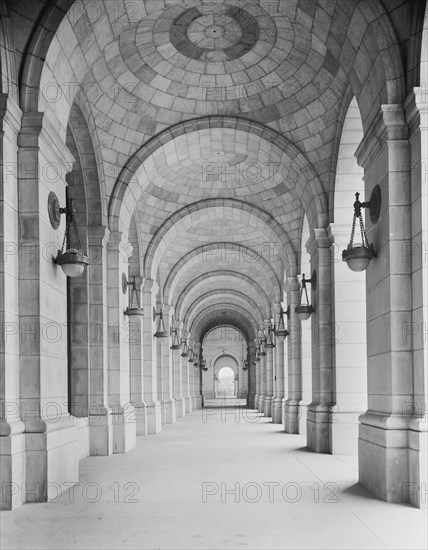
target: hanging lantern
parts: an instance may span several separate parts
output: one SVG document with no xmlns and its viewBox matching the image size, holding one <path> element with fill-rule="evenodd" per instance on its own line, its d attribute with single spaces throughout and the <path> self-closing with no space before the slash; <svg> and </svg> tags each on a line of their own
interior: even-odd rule
<svg viewBox="0 0 428 550">
<path fill-rule="evenodd" d="M 164 322 L 162 308 L 163 310 L 163 305 L 161 305 L 161 307 L 160 312 L 156 314 L 159 317 L 156 331 L 154 335 L 157 338 L 165 338 L 168 336 L 166 330 Z"/>
<path fill-rule="evenodd" d="M 248 359 L 244 359 L 243 362 L 243 371 L 247 371 L 249 367 L 249 363 Z"/>
<path fill-rule="evenodd" d="M 170 347 L 170 349 L 175 350 L 177 350 L 181 348 L 180 341 L 177 328 L 174 328 L 172 331 L 172 343 Z"/>
<path fill-rule="evenodd" d="M 125 315 L 130 316 L 144 316 L 144 311 L 140 304 L 140 292 L 138 288 L 134 277 L 131 278 L 133 279 L 127 282 L 128 290 L 128 306 L 125 311 Z"/>
<path fill-rule="evenodd" d="M 208 367 L 206 365 L 206 361 L 204 358 L 201 363 L 201 366 L 202 370 L 207 371 L 208 371 Z"/>
<path fill-rule="evenodd" d="M 272 349 L 275 347 L 274 336 L 274 327 L 272 323 L 268 326 L 266 338 L 266 343 L 265 345 L 266 349 Z"/>
<path fill-rule="evenodd" d="M 275 326 L 275 334 L 278 339 L 282 341 L 289 335 L 289 333 L 285 326 L 284 319 L 284 315 L 288 315 L 288 308 L 286 313 L 283 309 L 281 304 L 280 309 L 279 316 L 277 324 Z"/>
<path fill-rule="evenodd" d="M 194 362 L 193 360 L 194 366 L 195 368 L 199 368 L 200 366 L 199 361 L 199 357 L 197 353 L 195 351 L 194 356 Z"/>
<path fill-rule="evenodd" d="M 308 319 L 315 310 L 312 306 L 309 301 L 306 285 L 308 283 L 312 283 L 314 289 L 315 288 L 316 280 L 315 270 L 311 279 L 306 279 L 303 273 L 302 277 L 299 302 L 298 306 L 296 306 L 295 311 L 298 317 L 303 321 Z"/>
<path fill-rule="evenodd" d="M 265 343 L 266 345 L 266 337 L 264 333 L 264 331 L 262 331 L 262 335 L 260 339 L 260 343 L 259 354 L 260 357 L 266 356 Z"/>
<path fill-rule="evenodd" d="M 66 208 L 61 208 L 57 197 L 55 193 L 51 192 L 48 198 L 48 211 L 51 224 L 54 229 L 58 229 L 60 222 L 60 214 L 66 214 L 66 228 L 62 246 L 54 260 L 57 265 L 60 265 L 65 275 L 72 278 L 80 276 L 89 262 L 88 256 L 83 251 L 81 244 L 75 217 L 76 213 L 72 199 L 67 200 Z"/>
<path fill-rule="evenodd" d="M 182 348 L 181 357 L 188 357 L 188 348 L 187 341 L 188 340 L 184 339 L 182 341 Z"/>
<path fill-rule="evenodd" d="M 193 348 L 191 347 L 189 347 L 189 352 L 188 350 L 189 356 L 188 362 L 190 363 L 193 363 L 194 361 L 194 355 Z"/>
<path fill-rule="evenodd" d="M 371 221 L 375 224 L 379 218 L 381 203 L 381 192 L 378 184 L 373 190 L 371 197 L 369 202 L 359 202 L 359 193 L 355 193 L 356 199 L 354 203 L 354 211 L 351 234 L 350 241 L 346 250 L 342 250 L 342 260 L 346 262 L 348 266 L 352 271 L 359 272 L 366 270 L 372 258 L 377 257 L 372 244 L 369 245 L 361 211 L 362 208 L 369 208 Z M 361 243 L 354 244 L 355 229 L 357 218 L 359 222 L 361 237 Z"/>
<path fill-rule="evenodd" d="M 258 337 L 257 339 L 255 339 L 256 348 L 255 353 L 254 360 L 255 362 L 259 362 L 260 360 L 260 341 Z"/>
</svg>

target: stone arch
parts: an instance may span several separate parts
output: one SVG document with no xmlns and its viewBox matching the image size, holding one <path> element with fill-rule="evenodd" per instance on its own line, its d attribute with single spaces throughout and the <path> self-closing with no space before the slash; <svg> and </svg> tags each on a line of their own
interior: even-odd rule
<svg viewBox="0 0 428 550">
<path fill-rule="evenodd" d="M 0 2 L 0 79 L 0 93 L 7 94 L 14 98 L 15 103 L 19 104 L 18 91 L 18 81 L 15 50 L 12 29 L 10 23 L 8 8 L 5 2 Z"/>
<path fill-rule="evenodd" d="M 206 334 L 212 329 L 221 325 L 226 325 L 235 326 L 241 330 L 247 337 L 249 341 L 254 339 L 257 335 L 258 326 L 256 321 L 250 317 L 246 311 L 236 306 L 232 309 L 228 305 L 220 304 L 217 306 L 211 306 L 200 312 L 196 318 L 192 321 L 192 325 L 188 327 L 189 331 L 193 333 L 196 341 L 202 341 Z"/>
<path fill-rule="evenodd" d="M 97 161 L 93 141 L 94 133 L 90 131 L 87 121 L 79 105 L 78 101 L 75 101 L 71 107 L 68 126 L 74 140 L 79 157 L 87 198 L 88 225 L 107 225 L 107 202 L 105 189 L 100 178 L 99 168 L 103 165 Z"/>
<path fill-rule="evenodd" d="M 250 255 L 252 254 L 266 271 L 267 277 L 271 285 L 274 295 L 274 301 L 278 301 L 281 297 L 281 285 L 277 277 L 269 263 L 262 257 L 256 254 L 250 249 L 236 243 L 211 243 L 211 246 L 220 245 L 227 249 L 234 250 Z M 165 301 L 171 304 L 171 298 L 174 293 L 175 287 L 181 269 L 190 261 L 206 253 L 206 247 L 202 246 L 191 251 L 182 258 L 173 268 L 165 281 L 164 290 Z"/>
<path fill-rule="evenodd" d="M 321 183 L 314 168 L 302 152 L 293 144 L 276 131 L 259 123 L 238 117 L 216 115 L 189 120 L 177 124 L 165 130 L 142 146 L 130 159 L 119 175 L 112 193 L 109 206 L 109 216 L 112 229 L 117 229 L 120 225 L 122 218 L 132 210 L 131 205 L 139 201 L 137 191 L 138 179 L 136 175 L 143 164 L 156 150 L 177 137 L 181 135 L 207 128 L 231 128 L 251 133 L 256 135 L 279 148 L 287 159 L 292 162 L 294 169 L 301 172 L 305 182 L 297 184 L 294 190 L 296 195 L 302 202 L 314 227 L 324 227 L 327 222 L 327 200 Z"/>
<path fill-rule="evenodd" d="M 255 302 L 244 294 L 240 292 L 233 290 L 228 289 L 226 290 L 213 290 L 199 296 L 192 304 L 185 313 L 182 321 L 186 324 L 191 319 L 193 314 L 201 304 L 210 298 L 221 296 L 221 298 L 232 297 L 247 302 L 250 307 L 252 307 L 252 311 L 258 313 L 259 321 L 262 322 L 263 320 L 263 313 Z"/>
<path fill-rule="evenodd" d="M 269 300 L 263 289 L 252 279 L 245 274 L 229 270 L 220 270 L 218 271 L 213 271 L 201 275 L 189 283 L 182 291 L 176 302 L 175 309 L 180 317 L 181 306 L 185 303 L 184 302 L 192 291 L 196 290 L 199 286 L 203 285 L 205 281 L 214 281 L 219 278 L 231 277 L 241 281 L 250 286 L 253 287 L 260 297 L 265 305 L 265 314 L 270 315 L 269 311 L 270 305 Z"/>
<path fill-rule="evenodd" d="M 199 201 L 183 208 L 173 214 L 157 231 L 149 245 L 145 257 L 145 272 L 147 277 L 154 278 L 156 268 L 160 260 L 156 257 L 161 254 L 160 249 L 163 243 L 174 230 L 179 231 L 176 227 L 181 224 L 186 224 L 187 220 L 191 219 L 199 212 L 207 210 L 214 210 L 215 213 L 220 208 L 241 212 L 245 212 L 250 218 L 254 218 L 254 227 L 261 220 L 278 239 L 284 248 L 284 257 L 288 259 L 287 265 L 295 267 L 295 254 L 294 247 L 287 235 L 279 224 L 275 221 L 273 217 L 261 209 L 242 201 L 234 199 L 225 199 L 219 198 Z"/>
<path fill-rule="evenodd" d="M 53 38 L 67 12 L 76 0 L 54 0 L 51 2 L 46 3 L 39 15 L 36 25 L 24 53 L 24 57 L 19 77 L 21 89 L 20 102 L 20 106 L 23 112 L 37 112 L 39 104 L 39 87 L 45 60 L 47 55 Z"/>
</svg>

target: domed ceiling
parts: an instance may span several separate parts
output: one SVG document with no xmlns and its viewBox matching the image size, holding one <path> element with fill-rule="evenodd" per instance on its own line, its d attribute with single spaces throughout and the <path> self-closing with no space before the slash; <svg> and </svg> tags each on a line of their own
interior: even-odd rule
<svg viewBox="0 0 428 550">
<path fill-rule="evenodd" d="M 53 73 L 75 78 L 82 85 L 76 100 L 93 134 L 97 157 L 102 164 L 107 194 L 112 195 L 118 175 L 134 155 L 134 174 L 124 192 L 123 200 L 130 215 L 136 214 L 144 275 L 158 279 L 172 305 L 179 305 L 181 318 L 199 297 L 212 290 L 210 300 L 237 304 L 239 284 L 248 298 L 247 311 L 253 314 L 257 302 L 257 323 L 268 313 L 267 304 L 281 299 L 284 278 L 291 265 L 297 270 L 304 214 L 317 216 L 315 202 L 329 187 L 332 171 L 314 170 L 333 157 L 343 101 L 347 102 L 349 81 L 337 59 L 344 33 L 352 21 L 353 11 L 334 2 L 324 6 L 313 2 L 269 2 L 261 0 L 230 2 L 157 0 L 136 2 L 118 0 L 114 3 L 100 0 L 95 7 L 86 2 L 77 2 L 61 24 L 66 43 L 56 45 L 64 54 L 48 60 Z M 179 298 L 184 289 L 190 290 L 194 281 L 199 281 L 190 301 Z M 319 172 L 318 191 L 314 192 L 314 172 Z M 249 250 L 255 254 L 252 262 L 242 260 Z M 238 261 L 233 261 L 233 245 L 237 250 Z M 219 253 L 204 254 L 211 247 Z M 221 256 L 222 246 L 230 253 Z"/>
</svg>

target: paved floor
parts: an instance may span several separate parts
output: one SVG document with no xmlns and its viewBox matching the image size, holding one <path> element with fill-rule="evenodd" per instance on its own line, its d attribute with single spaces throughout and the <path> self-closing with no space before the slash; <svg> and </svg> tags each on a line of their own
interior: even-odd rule
<svg viewBox="0 0 428 550">
<path fill-rule="evenodd" d="M 91 457 L 81 462 L 81 482 L 53 504 L 25 504 L 14 511 L 1 514 L 2 550 L 14 548 L 91 549 L 111 548 L 214 549 L 229 548 L 252 549 L 305 549 L 426 548 L 426 513 L 405 505 L 385 504 L 358 485 L 355 458 L 316 454 L 306 451 L 302 437 L 283 434 L 281 427 L 254 413 L 241 408 L 210 408 L 204 411 L 197 411 L 173 425 L 165 426 L 159 435 L 138 438 L 137 448 L 127 454 L 107 457 Z"/>
</svg>

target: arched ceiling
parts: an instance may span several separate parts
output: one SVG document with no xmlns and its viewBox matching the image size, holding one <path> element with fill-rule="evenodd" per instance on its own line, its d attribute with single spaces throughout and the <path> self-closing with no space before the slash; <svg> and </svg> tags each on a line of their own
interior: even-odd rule
<svg viewBox="0 0 428 550">
<path fill-rule="evenodd" d="M 139 262 L 134 262 L 133 270 L 140 268 L 146 278 L 156 280 L 162 291 L 162 300 L 175 307 L 175 314 L 198 339 L 216 325 L 232 324 L 251 340 L 266 317 L 270 318 L 274 302 L 281 301 L 284 277 L 298 274 L 303 219 L 306 214 L 311 229 L 328 224 L 329 200 L 334 184 L 334 160 L 344 112 L 353 93 L 364 107 L 362 121 L 366 125 L 382 101 L 398 100 L 402 86 L 396 36 L 379 1 L 242 0 L 239 4 L 232 0 L 140 0 L 134 3 L 124 0 L 88 2 L 80 0 L 73 4 L 53 38 L 41 76 L 41 88 L 48 90 L 51 82 L 56 81 L 63 94 L 57 102 L 40 95 L 38 106 L 63 134 L 72 116 L 76 149 L 91 152 L 86 165 L 97 165 L 103 192 L 99 195 L 109 200 L 109 227 L 138 242 Z M 93 144 L 87 146 L 89 128 Z"/>
</svg>

